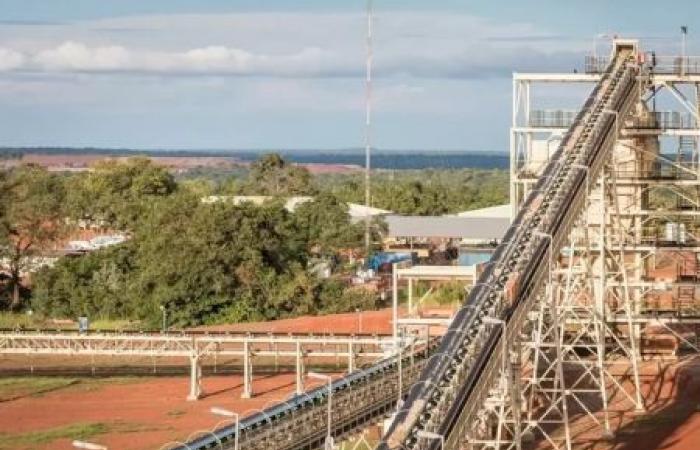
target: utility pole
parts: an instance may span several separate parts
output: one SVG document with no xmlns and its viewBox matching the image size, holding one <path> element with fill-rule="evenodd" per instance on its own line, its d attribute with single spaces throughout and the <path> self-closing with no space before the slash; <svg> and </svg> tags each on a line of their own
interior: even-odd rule
<svg viewBox="0 0 700 450">
<path fill-rule="evenodd" d="M 687 37 L 688 27 L 686 26 L 681 26 L 681 34 L 682 40 L 681 44 L 682 48 L 681 49 L 682 53 L 681 56 L 684 57 L 686 56 L 687 46 L 687 40 L 686 42 Z"/>
<path fill-rule="evenodd" d="M 371 207 L 370 175 L 371 165 L 371 149 L 372 141 L 371 137 L 372 130 L 371 126 L 372 112 L 372 65 L 373 59 L 372 36 L 372 15 L 373 7 L 372 0 L 367 0 L 367 36 L 366 47 L 367 51 L 366 64 L 366 76 L 365 99 L 366 115 L 365 134 L 365 205 L 367 209 L 365 213 L 365 256 L 366 260 L 369 258 L 371 234 L 371 217 L 369 208 Z"/>
</svg>

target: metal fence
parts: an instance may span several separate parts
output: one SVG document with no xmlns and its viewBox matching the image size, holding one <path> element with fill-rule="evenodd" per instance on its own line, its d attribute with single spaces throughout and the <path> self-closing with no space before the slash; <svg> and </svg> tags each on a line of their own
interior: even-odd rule
<svg viewBox="0 0 700 450">
<path fill-rule="evenodd" d="M 700 74 L 700 57 L 696 56 L 687 56 L 683 57 L 679 56 L 657 56 L 655 59 L 655 64 L 653 69 L 654 73 L 682 75 L 691 75 Z"/>
<path fill-rule="evenodd" d="M 631 128 L 646 129 L 694 129 L 697 125 L 695 118 L 689 113 L 683 113 L 675 111 L 657 111 L 643 117 L 641 116 L 636 116 L 632 119 Z"/>
<path fill-rule="evenodd" d="M 696 176 L 697 167 L 693 162 L 685 161 L 680 162 L 666 161 L 656 161 L 643 167 L 633 167 L 635 168 L 623 167 L 617 168 L 615 171 L 616 176 L 620 179 L 653 180 L 697 180 L 697 174 Z"/>
<path fill-rule="evenodd" d="M 604 73 L 606 69 L 610 62 L 610 58 L 605 56 L 585 56 L 585 73 L 590 74 L 599 74 Z"/>
<path fill-rule="evenodd" d="M 695 75 L 700 74 L 700 56 L 651 56 L 646 54 L 644 63 L 651 65 L 653 73 L 660 74 L 685 75 Z M 609 56 L 593 56 L 587 55 L 585 59 L 584 69 L 586 74 L 599 74 L 604 72 L 610 61 Z"/>
<path fill-rule="evenodd" d="M 577 114 L 577 111 L 565 110 L 534 110 L 530 112 L 529 121 L 529 126 L 539 128 L 569 128 L 573 122 Z"/>
</svg>

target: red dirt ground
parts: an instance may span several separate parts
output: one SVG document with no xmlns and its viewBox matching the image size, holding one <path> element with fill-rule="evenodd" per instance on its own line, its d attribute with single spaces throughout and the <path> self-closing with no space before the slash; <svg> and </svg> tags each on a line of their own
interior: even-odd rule
<svg viewBox="0 0 700 450">
<path fill-rule="evenodd" d="M 647 413 L 635 415 L 632 406 L 621 394 L 614 397 L 611 402 L 610 415 L 611 426 L 616 437 L 609 441 L 601 438 L 601 428 L 588 416 L 577 419 L 572 424 L 572 437 L 575 443 L 574 449 L 597 450 L 700 450 L 700 363 L 700 359 L 696 358 L 678 362 L 646 362 L 640 367 L 643 396 Z M 598 419 L 603 417 L 598 413 Z"/>
<path fill-rule="evenodd" d="M 0 407 L 0 433 L 20 434 L 60 427 L 73 423 L 104 423 L 117 427 L 117 431 L 95 436 L 91 440 L 106 445 L 111 449 L 130 450 L 155 449 L 172 440 L 185 439 L 197 430 L 211 429 L 220 421 L 208 411 L 213 406 L 223 407 L 246 415 L 254 413 L 254 408 L 260 408 L 288 397 L 294 390 L 294 374 L 270 375 L 258 374 L 254 380 L 255 398 L 247 400 L 240 399 L 242 381 L 240 376 L 204 376 L 203 383 L 205 397 L 198 402 L 187 402 L 188 377 L 174 377 L 92 380 L 35 396 L 26 396 L 3 402 Z M 600 430 L 590 418 L 578 418 L 572 425 L 575 449 L 598 450 L 700 450 L 700 357 L 679 362 L 669 361 L 665 363 L 647 362 L 642 365 L 642 380 L 648 414 L 637 416 L 633 414 L 630 405 L 618 396 L 611 401 L 611 422 L 617 437 L 611 441 L 600 439 Z M 206 328 L 220 330 L 331 333 L 350 333 L 358 331 L 358 315 L 353 313 L 321 317 L 313 317 L 258 324 L 246 324 Z M 390 332 L 390 310 L 362 313 L 362 332 L 386 334 Z M 70 449 L 70 439 L 57 439 L 50 443 L 28 446 L 23 449 L 58 450 Z M 308 380 L 310 387 L 319 382 Z"/>
<path fill-rule="evenodd" d="M 290 396 L 294 390 L 294 374 L 268 375 L 260 374 L 255 376 L 253 386 L 256 396 L 247 400 L 241 399 L 242 379 L 239 375 L 223 376 L 204 376 L 203 383 L 205 397 L 196 402 L 186 402 L 189 380 L 185 377 L 171 377 L 119 379 L 113 382 L 108 379 L 100 380 L 88 379 L 82 383 L 36 396 L 27 396 L 0 403 L 0 433 L 19 434 L 65 426 L 74 423 L 103 423 L 114 425 L 122 430 L 96 436 L 91 439 L 112 449 L 127 450 L 156 449 L 169 441 L 185 439 L 197 430 L 212 429 L 220 420 L 208 411 L 213 406 L 223 407 L 244 415 L 253 414 L 255 408 L 263 408 Z M 391 333 L 391 310 L 385 310 L 292 319 L 269 322 L 229 325 L 203 328 L 212 331 L 305 332 L 318 334 L 341 333 L 362 333 L 387 335 Z M 59 450 L 72 448 L 69 439 L 58 439 L 45 445 L 25 447 L 28 449 Z M 13 367 L 27 365 L 15 358 L 4 358 L 2 367 Z M 58 360 L 35 356 L 31 359 L 36 365 L 49 364 Z M 122 431 L 137 426 L 142 428 L 138 433 Z M 70 365 L 72 358 L 61 358 L 59 362 Z M 314 387 L 319 381 L 307 380 L 307 387 Z"/>
<path fill-rule="evenodd" d="M 197 328 L 199 330 L 205 330 L 213 332 L 240 332 L 305 333 L 328 334 L 336 333 L 341 334 L 350 334 L 354 333 L 388 335 L 392 334 L 391 323 L 391 308 L 377 311 L 363 311 L 359 313 L 350 313 L 321 316 L 307 316 L 298 318 L 273 321 L 210 326 Z"/>
<path fill-rule="evenodd" d="M 134 379 L 111 384 L 107 381 L 91 384 L 70 386 L 38 397 L 26 397 L 6 402 L 0 408 L 0 432 L 25 433 L 35 430 L 43 430 L 78 422 L 100 422 L 124 427 L 141 425 L 139 432 L 115 432 L 97 436 L 92 439 L 112 449 L 135 450 L 156 449 L 170 440 L 185 439 L 196 430 L 210 429 L 218 423 L 218 418 L 208 413 L 211 406 L 219 406 L 247 415 L 268 404 L 288 397 L 293 389 L 293 375 L 258 376 L 254 383 L 257 395 L 254 399 L 240 400 L 242 379 L 238 376 L 204 378 L 205 397 L 197 402 L 185 402 L 187 382 L 185 378 Z M 665 366 L 655 363 L 644 363 L 642 379 L 648 413 L 640 416 L 634 416 L 628 403 L 619 396 L 611 402 L 611 422 L 617 436 L 613 441 L 601 440 L 599 430 L 589 418 L 578 419 L 574 422 L 572 430 L 577 449 L 598 450 L 694 450 L 700 448 L 700 413 L 697 409 L 700 398 L 700 359 Z M 70 439 L 59 439 L 47 445 L 25 447 L 41 450 L 70 450 Z"/>
<path fill-rule="evenodd" d="M 122 429 L 140 426 L 139 432 L 115 432 L 96 436 L 90 439 L 111 449 L 128 450 L 157 449 L 169 441 L 185 439 L 195 431 L 210 429 L 222 419 L 209 413 L 211 406 L 219 406 L 246 415 L 253 414 L 256 408 L 263 408 L 269 403 L 275 403 L 289 396 L 294 389 L 294 376 L 290 374 L 255 377 L 254 386 L 257 394 L 253 399 L 241 400 L 242 380 L 241 376 L 205 377 L 203 383 L 205 397 L 195 402 L 185 401 L 189 382 L 184 377 L 148 379 L 134 379 L 111 384 L 106 380 L 93 384 L 89 382 L 71 386 L 39 396 L 31 396 L 4 402 L 0 408 L 0 432 L 18 434 L 64 426 L 73 423 L 92 423 L 121 424 Z M 69 439 L 59 439 L 45 445 L 25 447 L 40 450 L 60 450 L 72 448 Z M 317 385 L 319 381 L 307 380 L 309 388 Z"/>
</svg>

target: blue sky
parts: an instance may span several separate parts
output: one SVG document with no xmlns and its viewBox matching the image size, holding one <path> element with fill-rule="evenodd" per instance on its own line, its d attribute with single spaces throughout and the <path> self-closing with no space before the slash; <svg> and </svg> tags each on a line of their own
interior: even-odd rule
<svg viewBox="0 0 700 450">
<path fill-rule="evenodd" d="M 151 148 L 254 149 L 325 148 L 361 147 L 363 134 L 364 1 L 262 0 L 64 0 L 0 0 L 0 145 L 33 146 L 43 145 Z M 670 6 L 655 2 L 621 0 L 555 1 L 376 0 L 375 142 L 378 147 L 396 149 L 460 149 L 500 151 L 507 150 L 512 71 L 572 71 L 592 48 L 594 34 L 612 33 L 641 38 L 645 47 L 669 54 L 678 52 L 679 25 L 690 25 L 689 50 L 697 49 L 694 28 L 687 18 L 700 16 L 700 2 L 676 1 Z M 578 99 L 562 95 L 562 102 L 576 103 Z"/>
</svg>

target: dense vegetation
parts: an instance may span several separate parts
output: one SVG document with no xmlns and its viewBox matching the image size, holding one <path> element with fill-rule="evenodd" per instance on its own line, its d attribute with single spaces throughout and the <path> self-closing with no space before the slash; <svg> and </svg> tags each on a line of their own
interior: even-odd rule
<svg viewBox="0 0 700 450">
<path fill-rule="evenodd" d="M 426 169 L 398 171 L 374 171 L 372 175 L 372 206 L 401 214 L 418 215 L 442 215 L 506 203 L 508 199 L 508 175 L 506 171 L 497 169 L 463 169 L 445 170 Z M 250 172 L 247 176 L 217 177 L 217 181 L 207 187 L 212 193 L 234 195 L 314 195 L 320 192 L 328 192 L 344 202 L 364 204 L 364 175 L 358 172 L 339 174 L 322 174 L 311 180 L 306 171 L 296 166 L 288 164 L 277 155 L 267 155 L 252 164 Z M 275 176 L 283 177 L 282 183 Z"/>
<path fill-rule="evenodd" d="M 363 225 L 351 222 L 346 201 L 361 202 L 363 189 L 359 175 L 311 176 L 305 169 L 289 164 L 278 155 L 267 155 L 251 165 L 249 172 L 228 177 L 175 179 L 172 174 L 140 157 L 122 163 L 112 161 L 98 164 L 91 172 L 60 176 L 34 166 L 21 166 L 0 173 L 0 195 L 6 200 L 0 203 L 0 257 L 8 269 L 4 280 L 0 278 L 0 306 L 14 310 L 29 308 L 46 316 L 71 317 L 87 315 L 94 319 L 133 319 L 154 327 L 166 308 L 171 324 L 182 325 L 281 318 L 294 315 L 344 311 L 377 306 L 377 296 L 363 290 L 349 289 L 341 278 L 319 279 L 312 268 L 319 261 L 342 264 L 340 253 L 363 251 Z M 438 214 L 503 202 L 507 183 L 503 172 L 462 170 L 433 172 L 379 173 L 374 177 L 374 206 L 405 213 Z M 129 235 L 126 242 L 81 256 L 61 257 L 55 265 L 35 270 L 27 265 L 53 249 L 80 223 L 88 223 L 106 230 L 118 230 Z M 273 199 L 261 205 L 223 201 L 203 204 L 201 197 L 213 194 L 269 195 Z M 284 208 L 284 197 L 292 195 L 312 195 L 314 199 L 290 212 Z M 31 270 L 31 292 L 19 274 Z M 382 227 L 375 223 L 373 242 L 378 242 Z"/>
<path fill-rule="evenodd" d="M 401 214 L 414 215 L 438 215 L 449 214 L 506 203 L 508 199 L 508 176 L 506 171 L 498 170 L 465 169 L 453 170 L 433 170 L 428 169 L 419 171 L 379 172 L 373 175 L 372 188 L 372 206 Z M 358 174 L 346 175 L 322 176 L 322 185 L 339 198 L 347 202 L 364 203 L 364 186 L 361 178 Z"/>
</svg>

